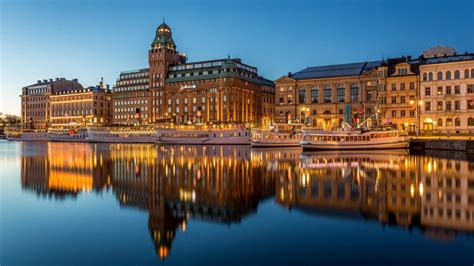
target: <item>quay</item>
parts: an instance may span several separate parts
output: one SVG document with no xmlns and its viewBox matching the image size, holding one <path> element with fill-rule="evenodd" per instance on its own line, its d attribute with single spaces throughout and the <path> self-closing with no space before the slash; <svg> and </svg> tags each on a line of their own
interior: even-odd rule
<svg viewBox="0 0 474 266">
<path fill-rule="evenodd" d="M 474 153 L 474 136 L 470 137 L 456 136 L 451 137 L 445 136 L 433 136 L 431 137 L 418 137 L 410 139 L 410 150 L 415 151 L 436 150 L 459 151 L 464 151 L 468 153 Z"/>
</svg>

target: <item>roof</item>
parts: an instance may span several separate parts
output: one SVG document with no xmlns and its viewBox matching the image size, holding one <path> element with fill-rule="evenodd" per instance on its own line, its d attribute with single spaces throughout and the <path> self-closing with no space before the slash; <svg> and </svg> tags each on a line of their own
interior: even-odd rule
<svg viewBox="0 0 474 266">
<path fill-rule="evenodd" d="M 433 57 L 429 58 L 421 59 L 423 65 L 430 64 L 448 63 L 452 62 L 465 61 L 474 60 L 474 53 L 466 53 L 466 54 L 437 57 Z"/>
<path fill-rule="evenodd" d="M 293 74 L 290 77 L 296 80 L 313 79 L 322 78 L 339 77 L 354 76 L 358 76 L 368 71 L 377 67 L 381 64 L 381 61 L 372 61 L 370 62 L 363 62 L 343 64 L 322 66 L 309 67 Z"/>
</svg>

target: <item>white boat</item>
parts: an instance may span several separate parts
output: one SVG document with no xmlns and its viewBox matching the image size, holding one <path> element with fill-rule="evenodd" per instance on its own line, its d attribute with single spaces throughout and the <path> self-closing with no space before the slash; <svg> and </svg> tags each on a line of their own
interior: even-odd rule
<svg viewBox="0 0 474 266">
<path fill-rule="evenodd" d="M 302 124 L 277 124 L 267 129 L 253 129 L 252 134 L 251 143 L 252 147 L 299 147 L 302 136 L 301 132 Z"/>
<path fill-rule="evenodd" d="M 100 143 L 155 143 L 155 131 L 154 127 L 87 127 L 87 139 L 89 142 Z"/>
<path fill-rule="evenodd" d="M 183 125 L 179 126 L 168 126 L 158 127 L 156 130 L 156 144 L 177 144 L 200 145 L 249 145 L 251 140 L 251 135 L 250 130 L 243 127 L 229 125 L 225 126 L 195 125 Z"/>
<path fill-rule="evenodd" d="M 10 132 L 6 132 L 6 139 L 12 141 L 50 141 L 49 137 L 50 133 L 46 131 L 8 131 Z"/>
<path fill-rule="evenodd" d="M 49 130 L 50 136 L 51 141 L 56 142 L 86 142 L 88 134 L 87 133 L 87 128 L 80 128 L 76 129 L 51 129 Z"/>
<path fill-rule="evenodd" d="M 375 149 L 398 149 L 407 148 L 409 145 L 409 138 L 400 135 L 398 130 L 372 130 L 364 132 L 360 130 L 353 130 L 349 131 L 345 130 L 321 132 L 305 132 L 303 129 L 303 139 L 300 143 L 304 150 L 312 149 L 325 150 L 352 150 Z"/>
</svg>

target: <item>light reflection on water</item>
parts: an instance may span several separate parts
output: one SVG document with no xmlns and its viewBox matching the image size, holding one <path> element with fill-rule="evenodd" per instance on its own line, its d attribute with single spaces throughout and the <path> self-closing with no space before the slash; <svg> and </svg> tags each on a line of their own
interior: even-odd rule
<svg viewBox="0 0 474 266">
<path fill-rule="evenodd" d="M 371 235 L 357 241 L 365 241 L 376 250 L 365 250 L 366 254 L 353 254 L 358 263 L 374 262 L 370 252 L 380 252 L 377 260 L 390 261 L 406 264 L 398 255 L 381 252 L 383 243 L 392 241 L 394 246 L 427 245 L 417 250 L 422 262 L 447 263 L 449 256 L 456 255 L 456 260 L 472 263 L 474 220 L 474 163 L 467 160 L 411 155 L 405 150 L 357 152 L 326 152 L 302 153 L 300 149 L 254 149 L 244 146 L 163 146 L 127 144 L 47 143 L 11 143 L 1 142 L 1 149 L 4 155 L 0 164 L 9 170 L 2 178 L 2 213 L 10 215 L 2 221 L 1 262 L 37 264 L 38 260 L 48 265 L 52 263 L 65 264 L 72 263 L 67 258 L 33 255 L 28 259 L 16 257 L 25 253 L 13 252 L 15 245 L 8 245 L 19 237 L 25 240 L 37 237 L 38 232 L 25 236 L 19 226 L 34 226 L 34 222 L 21 220 L 21 215 L 15 216 L 14 208 L 24 208 L 38 212 L 35 217 L 46 220 L 49 224 L 45 228 L 54 228 L 68 235 L 72 230 L 53 217 L 40 215 L 42 210 L 58 208 L 58 213 L 63 212 L 54 202 L 81 201 L 81 197 L 85 197 L 90 210 L 97 209 L 92 214 L 83 207 L 69 214 L 80 220 L 81 215 L 101 220 L 111 208 L 102 206 L 103 202 L 114 197 L 121 209 L 107 218 L 116 217 L 119 221 L 122 214 L 130 210 L 144 210 L 147 214 L 147 230 L 154 248 L 153 256 L 177 264 L 201 263 L 206 264 L 232 263 L 237 264 L 339 262 L 338 258 L 331 256 L 314 259 L 308 249 L 312 238 L 330 242 L 338 239 L 341 243 L 355 239 L 338 232 L 348 229 L 325 223 L 325 219 L 341 222 L 356 229 L 360 222 L 367 221 Z M 269 247 L 279 245 L 271 241 L 291 241 L 295 249 L 288 249 L 289 256 L 282 260 L 269 259 L 266 247 L 250 239 L 261 231 L 260 219 L 272 223 L 263 234 L 267 239 Z M 126 234 L 129 238 L 138 236 L 112 219 L 112 224 L 99 225 L 105 228 L 121 228 L 115 234 Z M 196 234 L 205 234 L 213 231 L 198 242 L 210 254 L 195 253 Z M 251 246 L 253 250 L 241 249 L 246 258 L 235 255 L 234 245 L 233 241 Z M 143 256 L 131 254 L 129 260 L 120 260 L 121 263 L 130 264 L 140 261 Z M 114 246 L 117 239 L 103 239 L 97 236 L 103 246 Z M 36 193 L 36 199 L 22 204 L 16 200 L 28 197 Z M 96 255 L 103 262 L 110 262 L 110 254 Z M 313 229 L 308 235 L 298 234 L 305 226 Z M 145 263 L 150 263 L 150 250 L 143 244 L 146 254 Z M 48 247 L 48 233 L 41 235 L 41 241 Z M 227 231 L 214 233 L 222 225 L 227 225 Z M 325 239 L 320 237 L 328 230 L 334 233 Z M 432 254 L 432 250 L 443 250 L 444 254 Z M 86 245 L 77 245 L 76 250 L 87 249 Z M 297 235 L 281 239 L 293 231 Z M 101 196 L 89 200 L 88 194 Z M 219 250 L 220 255 L 213 253 L 212 248 Z M 396 228 L 388 233 L 384 228 Z M 61 253 L 61 246 L 57 247 L 56 253 Z M 22 180 L 19 191 L 17 180 Z M 226 262 L 225 256 L 234 259 Z M 303 227 L 295 230 L 295 224 Z M 321 227 L 312 228 L 319 222 Z M 413 237 L 412 230 L 419 232 Z M 332 248 L 330 243 L 323 248 Z"/>
</svg>

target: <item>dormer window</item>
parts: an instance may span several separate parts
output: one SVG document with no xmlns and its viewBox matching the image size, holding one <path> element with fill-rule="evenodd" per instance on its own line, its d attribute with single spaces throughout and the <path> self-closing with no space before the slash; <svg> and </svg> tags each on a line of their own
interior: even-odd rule
<svg viewBox="0 0 474 266">
<path fill-rule="evenodd" d="M 408 69 L 406 68 L 399 68 L 397 73 L 399 74 L 397 75 L 407 75 L 408 73 Z"/>
</svg>

